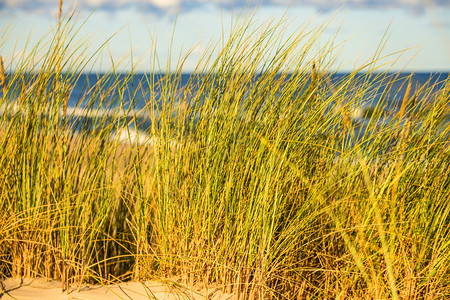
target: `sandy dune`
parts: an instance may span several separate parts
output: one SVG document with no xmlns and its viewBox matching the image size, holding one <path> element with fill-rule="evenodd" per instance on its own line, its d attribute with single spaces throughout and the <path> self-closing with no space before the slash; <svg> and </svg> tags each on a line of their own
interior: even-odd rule
<svg viewBox="0 0 450 300">
<path fill-rule="evenodd" d="M 60 281 L 50 281 L 46 279 L 39 278 L 29 279 L 13 279 L 9 278 L 0 282 L 0 299 L 13 299 L 24 300 L 33 299 L 37 300 L 44 299 L 58 300 L 62 299 L 93 300 L 101 300 L 124 299 L 129 300 L 152 299 L 164 300 L 181 299 L 207 299 L 216 300 L 235 299 L 232 295 L 222 293 L 219 288 L 212 288 L 199 290 L 186 288 L 181 286 L 176 286 L 155 281 L 139 282 L 131 282 L 106 286 L 98 285 L 82 285 L 79 290 L 76 286 L 71 286 L 68 292 L 62 292 Z"/>
</svg>

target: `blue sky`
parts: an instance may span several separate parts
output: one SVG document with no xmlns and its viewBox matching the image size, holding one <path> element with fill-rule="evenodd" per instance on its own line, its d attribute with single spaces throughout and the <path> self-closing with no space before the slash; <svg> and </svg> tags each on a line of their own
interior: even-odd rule
<svg viewBox="0 0 450 300">
<path fill-rule="evenodd" d="M 255 17 L 256 23 L 262 23 L 272 18 L 280 18 L 286 11 L 290 22 L 289 28 L 292 32 L 307 20 L 311 20 L 311 26 L 316 26 L 326 21 L 334 14 L 333 20 L 323 35 L 321 40 L 325 41 L 339 30 L 337 42 L 345 40 L 335 68 L 348 72 L 356 65 L 361 64 L 373 54 L 387 31 L 390 36 L 382 54 L 389 54 L 408 49 L 394 69 L 401 69 L 407 63 L 406 71 L 450 71 L 450 0 L 292 0 L 265 0 L 261 2 L 253 2 L 252 7 L 260 4 Z M 89 51 L 93 52 L 101 46 L 109 37 L 113 36 L 101 53 L 99 59 L 90 66 L 97 71 L 108 71 L 110 67 L 110 55 L 116 63 L 122 61 L 119 66 L 123 70 L 129 70 L 131 56 L 139 72 L 153 69 L 149 53 L 153 46 L 152 39 L 156 41 L 156 50 L 162 66 L 166 64 L 170 37 L 174 31 L 172 52 L 175 59 L 195 46 L 194 50 L 187 60 L 184 71 L 192 71 L 209 43 L 220 39 L 223 27 L 228 28 L 232 20 L 242 8 L 246 6 L 247 1 L 215 0 L 118 0 L 86 0 L 78 1 L 64 0 L 64 13 L 75 4 L 82 19 L 90 15 L 79 36 L 89 36 Z M 56 24 L 56 17 L 58 13 L 58 0 L 0 0 L 0 36 L 4 36 L 0 41 L 0 53 L 9 67 L 14 60 L 14 56 L 22 50 L 30 35 L 30 44 L 35 43 Z"/>
</svg>

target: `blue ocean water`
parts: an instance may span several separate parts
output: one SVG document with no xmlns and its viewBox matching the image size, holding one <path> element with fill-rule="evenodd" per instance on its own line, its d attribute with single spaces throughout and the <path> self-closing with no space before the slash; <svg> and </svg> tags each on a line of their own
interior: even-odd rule
<svg viewBox="0 0 450 300">
<path fill-rule="evenodd" d="M 157 86 L 164 76 L 160 75 L 136 74 L 131 79 L 125 74 L 120 74 L 105 81 L 103 74 L 98 74 L 90 75 L 82 74 L 76 83 L 70 95 L 69 103 L 69 107 L 75 108 L 76 107 L 80 108 L 91 105 L 93 95 L 98 98 L 98 102 L 102 101 L 100 94 L 96 94 L 95 87 L 101 79 L 102 92 L 109 91 L 103 96 L 109 101 L 104 101 L 100 106 L 105 109 L 119 105 L 122 106 L 124 111 L 131 106 L 138 110 L 160 102 L 162 89 L 149 88 L 152 86 Z M 366 109 L 376 106 L 381 100 L 386 109 L 390 110 L 394 110 L 399 107 L 406 91 L 407 87 L 407 82 L 404 78 L 411 78 L 411 87 L 410 96 L 412 96 L 423 87 L 432 87 L 436 90 L 441 88 L 445 79 L 447 79 L 450 73 L 392 73 L 386 77 L 382 77 L 378 74 L 373 74 L 368 77 L 364 74 L 357 74 L 352 81 L 361 84 L 359 85 L 370 83 L 370 87 L 365 92 L 358 104 L 360 109 Z M 178 77 L 174 77 L 170 80 L 176 80 L 176 90 L 181 91 L 190 83 L 191 88 L 200 82 L 203 78 L 188 74 L 183 74 Z M 331 92 L 335 89 L 351 75 L 348 73 L 338 73 L 331 76 L 330 80 L 323 83 L 329 86 L 326 88 Z M 121 87 L 122 92 L 119 94 L 118 89 L 113 87 L 113 83 L 118 81 L 124 82 Z M 419 103 L 423 95 L 429 94 L 434 91 L 423 92 L 422 90 L 415 101 Z M 348 97 L 355 97 L 355 95 L 348 95 Z M 360 111 L 361 117 L 365 114 Z M 259 78 L 255 75 L 255 81 Z M 346 88 L 347 92 L 352 89 Z M 120 103 L 113 101 L 120 101 Z"/>
<path fill-rule="evenodd" d="M 163 95 L 167 90 L 167 77 L 163 75 L 135 74 L 131 77 L 127 74 L 110 75 L 100 74 L 80 74 L 77 80 L 72 84 L 66 112 L 69 120 L 69 125 L 77 131 L 89 130 L 100 118 L 102 126 L 108 125 L 121 124 L 118 128 L 126 124 L 134 132 L 139 132 L 142 137 L 148 138 L 147 132 L 153 121 L 148 114 L 149 110 L 157 111 L 161 109 L 161 99 L 168 99 Z M 364 127 L 369 120 L 371 110 L 381 102 L 385 110 L 392 112 L 398 110 L 400 106 L 409 82 L 411 83 L 410 97 L 417 94 L 415 101 L 420 104 L 423 96 L 432 94 L 433 90 L 441 89 L 445 80 L 449 77 L 450 73 L 393 73 L 387 75 L 377 74 L 366 75 L 362 74 L 336 73 L 321 83 L 330 95 L 351 76 L 355 77 L 350 81 L 356 85 L 342 89 L 349 93 L 346 97 L 358 105 L 352 108 L 351 117 L 360 124 L 358 135 L 364 134 Z M 189 86 L 191 94 L 196 92 L 191 90 L 200 84 L 204 77 L 191 74 L 169 76 L 170 81 L 175 84 L 169 93 L 171 97 L 177 97 L 177 93 L 181 94 Z M 363 95 L 358 94 L 358 87 L 368 85 Z M 254 82 L 262 75 L 255 75 Z M 172 99 L 176 105 L 179 99 Z M 140 119 L 136 121 L 136 112 Z M 383 120 L 389 122 L 389 117 Z M 142 110 L 145 113 L 137 113 Z"/>
<path fill-rule="evenodd" d="M 157 98 L 161 95 L 150 95 L 150 86 L 160 81 L 165 75 L 136 74 L 131 79 L 127 79 L 128 74 L 120 74 L 115 77 L 110 77 L 109 80 L 105 80 L 105 74 L 81 74 L 74 87 L 70 95 L 69 103 L 69 107 L 82 107 L 87 105 L 89 97 L 95 90 L 95 86 L 101 79 L 103 88 L 105 90 L 111 89 L 109 96 L 113 96 L 118 91 L 112 88 L 114 82 L 118 79 L 123 82 L 122 89 L 126 91 L 124 94 L 119 95 L 126 107 L 132 103 L 137 108 L 143 108 L 147 104 L 146 100 Z M 424 86 L 433 86 L 435 90 L 441 88 L 445 79 L 449 77 L 450 73 L 408 73 L 404 72 L 399 74 L 393 73 L 381 79 L 377 78 L 378 74 L 373 74 L 368 77 L 364 74 L 357 74 L 354 80 L 356 82 L 373 82 L 366 95 L 370 94 L 370 90 L 378 89 L 377 93 L 371 96 L 364 104 L 369 105 L 375 105 L 384 97 L 388 101 L 387 106 L 393 106 L 398 105 L 398 101 L 402 99 L 406 91 L 407 86 L 404 79 L 411 77 L 411 90 L 410 95 L 414 95 L 417 90 Z M 190 82 L 192 86 L 202 79 L 191 74 L 183 74 L 173 80 L 177 80 L 177 89 L 182 90 Z M 332 75 L 329 84 L 337 86 L 351 75 L 348 73 L 337 73 Z M 388 94 L 384 95 L 380 92 L 387 83 L 390 84 Z M 258 76 L 257 74 L 254 79 L 257 80 Z"/>
</svg>

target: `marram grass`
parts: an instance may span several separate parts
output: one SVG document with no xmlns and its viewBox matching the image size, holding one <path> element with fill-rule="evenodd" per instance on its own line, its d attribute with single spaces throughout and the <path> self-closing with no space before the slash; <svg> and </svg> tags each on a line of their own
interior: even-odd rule
<svg viewBox="0 0 450 300">
<path fill-rule="evenodd" d="M 151 143 L 127 143 L 115 138 L 107 116 L 76 132 L 70 126 L 67 102 L 76 81 L 90 60 L 95 59 L 76 37 L 78 29 L 71 14 L 60 20 L 50 43 L 39 43 L 14 66 L 1 57 L 2 113 L 0 120 L 0 275 L 4 277 L 37 276 L 60 279 L 65 287 L 86 282 L 103 282 L 165 278 L 192 285 L 214 283 L 241 299 L 322 299 L 326 298 L 381 299 L 445 299 L 450 297 L 450 161 L 448 115 L 450 83 L 447 79 L 439 89 L 427 84 L 411 92 L 410 79 L 374 71 L 379 61 L 375 59 L 340 82 L 331 83 L 332 69 L 335 60 L 333 40 L 319 48 L 318 41 L 325 25 L 317 28 L 301 27 L 295 35 L 283 38 L 284 20 L 253 27 L 251 18 L 235 26 L 230 36 L 200 61 L 195 74 L 201 80 L 193 80 L 180 91 L 179 82 L 183 67 L 183 58 L 173 74 L 143 77 L 147 84 L 139 84 L 129 91 L 127 83 L 136 75 L 119 76 L 115 71 L 105 75 L 90 89 L 84 100 L 89 102 L 84 114 L 91 115 L 108 102 L 116 118 L 125 113 L 132 113 L 131 121 L 121 121 L 122 131 L 127 132 L 127 122 L 138 122 L 140 116 L 125 108 L 123 95 L 147 95 L 149 105 L 141 113 L 153 120 L 147 134 L 152 137 Z M 352 119 L 356 107 L 375 93 L 387 96 L 394 81 L 403 81 L 407 91 L 396 109 L 390 111 L 384 101 L 372 108 L 363 133 Z M 161 112 L 156 110 L 155 91 L 162 95 Z M 355 76 L 368 68 L 364 76 Z"/>
</svg>

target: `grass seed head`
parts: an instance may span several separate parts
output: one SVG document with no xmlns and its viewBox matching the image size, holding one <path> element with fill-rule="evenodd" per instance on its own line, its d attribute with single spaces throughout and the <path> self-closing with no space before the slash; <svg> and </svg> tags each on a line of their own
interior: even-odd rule
<svg viewBox="0 0 450 300">
<path fill-rule="evenodd" d="M 62 9 L 63 4 L 63 0 L 59 0 L 59 10 L 58 17 L 58 21 L 59 25 L 61 23 Z"/>
<path fill-rule="evenodd" d="M 2 56 L 0 56 L 0 83 L 3 90 L 3 95 L 5 95 L 6 91 L 6 77 L 5 73 L 4 64 Z"/>
</svg>

